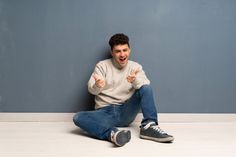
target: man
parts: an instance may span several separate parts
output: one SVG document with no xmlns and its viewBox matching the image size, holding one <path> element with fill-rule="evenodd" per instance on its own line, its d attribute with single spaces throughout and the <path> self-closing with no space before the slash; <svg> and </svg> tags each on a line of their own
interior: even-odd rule
<svg viewBox="0 0 236 157">
<path fill-rule="evenodd" d="M 140 138 L 152 140 L 159 142 L 170 142 L 174 140 L 174 137 L 166 133 L 158 126 L 156 106 L 154 101 L 153 94 L 150 83 L 143 70 L 141 65 L 133 61 L 129 60 L 129 58 L 131 51 L 129 43 L 129 38 L 124 34 L 115 34 L 110 38 L 109 42 L 112 58 L 101 61 L 97 64 L 92 75 L 88 83 L 88 88 L 89 92 L 95 95 L 95 111 L 84 111 L 76 113 L 73 119 L 74 123 L 94 137 L 99 139 L 111 141 L 117 146 L 122 146 L 131 140 L 131 132 L 128 130 L 120 130 L 116 127 L 122 127 L 127 126 L 132 123 L 141 108 L 143 119 L 140 128 Z"/>
</svg>

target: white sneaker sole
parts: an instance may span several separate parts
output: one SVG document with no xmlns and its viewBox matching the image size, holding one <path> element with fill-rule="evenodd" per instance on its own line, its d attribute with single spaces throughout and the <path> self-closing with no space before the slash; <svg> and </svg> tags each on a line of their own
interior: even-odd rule
<svg viewBox="0 0 236 157">
<path fill-rule="evenodd" d="M 156 138 L 143 135 L 140 135 L 140 138 L 154 141 L 159 142 L 165 143 L 170 142 L 172 142 L 174 139 L 174 137 L 158 138 Z"/>
</svg>

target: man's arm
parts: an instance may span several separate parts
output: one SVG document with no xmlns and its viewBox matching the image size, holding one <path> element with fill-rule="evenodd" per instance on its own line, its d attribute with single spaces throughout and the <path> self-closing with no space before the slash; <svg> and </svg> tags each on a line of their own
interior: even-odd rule
<svg viewBox="0 0 236 157">
<path fill-rule="evenodd" d="M 88 90 L 91 94 L 96 95 L 98 95 L 103 89 L 105 85 L 104 72 L 102 68 L 99 64 L 97 64 L 94 70 L 94 71 L 91 76 L 88 82 Z"/>
<path fill-rule="evenodd" d="M 142 86 L 146 84 L 150 84 L 150 82 L 145 74 L 145 72 L 143 70 L 141 65 L 139 65 L 139 66 L 132 70 L 130 74 L 128 75 L 127 79 L 128 83 L 129 81 L 135 89 L 139 89 Z"/>
</svg>

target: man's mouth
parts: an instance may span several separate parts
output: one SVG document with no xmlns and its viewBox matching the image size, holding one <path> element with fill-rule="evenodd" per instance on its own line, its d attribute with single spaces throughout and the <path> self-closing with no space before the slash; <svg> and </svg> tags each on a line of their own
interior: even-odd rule
<svg viewBox="0 0 236 157">
<path fill-rule="evenodd" d="M 122 62 L 126 61 L 126 57 L 124 58 L 119 58 L 119 61 Z"/>
</svg>

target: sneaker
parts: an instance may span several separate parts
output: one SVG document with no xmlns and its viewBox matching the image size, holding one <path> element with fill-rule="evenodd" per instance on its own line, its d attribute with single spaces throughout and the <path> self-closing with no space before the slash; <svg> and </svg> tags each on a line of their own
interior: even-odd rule
<svg viewBox="0 0 236 157">
<path fill-rule="evenodd" d="M 111 133 L 111 140 L 115 145 L 120 147 L 123 146 L 130 141 L 131 137 L 131 132 L 128 130 L 119 130 L 115 132 L 113 130 Z"/>
<path fill-rule="evenodd" d="M 151 140 L 159 142 L 172 142 L 174 139 L 174 137 L 170 135 L 169 135 L 162 130 L 161 129 L 155 122 L 151 122 L 146 125 L 147 126 L 141 127 L 140 132 L 140 138 L 145 139 Z"/>
</svg>

